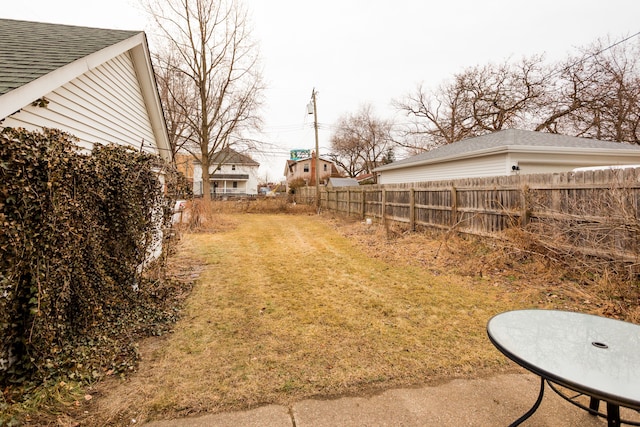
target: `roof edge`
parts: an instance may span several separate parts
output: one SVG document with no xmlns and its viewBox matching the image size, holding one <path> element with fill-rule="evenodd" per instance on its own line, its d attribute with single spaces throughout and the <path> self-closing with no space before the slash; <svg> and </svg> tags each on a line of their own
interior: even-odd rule
<svg viewBox="0 0 640 427">
<path fill-rule="evenodd" d="M 392 163 L 375 168 L 374 172 L 397 169 L 408 167 L 422 166 L 427 164 L 442 163 L 448 162 L 454 160 L 474 158 L 495 154 L 499 154 L 502 152 L 509 153 L 509 146 L 504 146 L 494 147 L 461 154 L 453 154 L 448 156 L 432 159 L 428 159 L 416 162 L 396 164 Z"/>
<path fill-rule="evenodd" d="M 152 128 L 156 141 L 156 147 L 161 158 L 168 162 L 172 161 L 173 153 L 171 147 L 164 113 L 158 89 L 156 76 L 154 71 L 147 40 L 146 35 L 144 32 L 137 34 L 142 38 L 141 42 L 130 48 L 131 56 L 139 82 L 144 102 L 148 113 Z"/>
<path fill-rule="evenodd" d="M 508 145 L 488 148 L 461 154 L 456 154 L 432 159 L 428 159 L 412 163 L 404 163 L 395 165 L 392 163 L 374 169 L 374 172 L 378 172 L 426 165 L 431 164 L 444 163 L 456 160 L 469 159 L 504 153 L 522 153 L 539 154 L 562 153 L 579 153 L 600 154 L 604 155 L 613 154 L 640 154 L 640 151 L 636 149 L 614 148 L 571 147 L 558 146 Z"/>
<path fill-rule="evenodd" d="M 16 112 L 28 105 L 23 103 L 25 99 L 32 101 L 40 98 L 68 82 L 93 69 L 105 62 L 123 53 L 124 53 L 145 42 L 144 32 L 140 32 L 132 36 L 115 44 L 106 47 L 87 56 L 78 59 L 70 63 L 13 90 L 1 96 L 0 111 L 0 119 L 3 119 Z"/>
</svg>

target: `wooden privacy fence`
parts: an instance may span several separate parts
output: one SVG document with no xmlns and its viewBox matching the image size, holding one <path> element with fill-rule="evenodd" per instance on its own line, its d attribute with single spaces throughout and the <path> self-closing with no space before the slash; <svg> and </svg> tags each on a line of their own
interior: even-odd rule
<svg viewBox="0 0 640 427">
<path fill-rule="evenodd" d="M 329 210 L 351 215 L 405 223 L 413 230 L 418 226 L 427 226 L 441 228 L 450 228 L 455 226 L 461 231 L 477 234 L 489 234 L 503 229 L 522 217 L 526 219 L 526 204 L 522 197 L 524 193 L 521 186 L 515 183 L 511 185 L 486 183 L 479 180 L 467 182 L 442 182 L 396 185 L 390 186 L 368 186 L 339 189 L 326 189 L 321 192 L 321 207 Z"/>
<path fill-rule="evenodd" d="M 535 233 L 541 241 L 578 250 L 584 253 L 638 263 L 638 238 L 640 230 L 640 170 L 631 168 L 553 174 L 523 175 L 403 184 L 363 186 L 321 189 L 321 208 L 353 216 L 405 223 L 412 231 L 420 226 L 447 229 L 453 228 L 461 232 L 485 236 L 495 236 L 507 228 L 518 226 Z M 299 194 L 303 200 L 315 200 L 309 195 Z"/>
</svg>

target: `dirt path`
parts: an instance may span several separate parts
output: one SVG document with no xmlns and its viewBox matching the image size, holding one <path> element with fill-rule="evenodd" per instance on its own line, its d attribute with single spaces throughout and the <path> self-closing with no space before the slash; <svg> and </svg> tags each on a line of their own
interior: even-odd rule
<svg viewBox="0 0 640 427">
<path fill-rule="evenodd" d="M 238 215 L 225 219 L 238 225 L 234 228 L 221 233 L 185 235 L 177 258 L 201 260 L 205 268 L 189 299 L 182 318 L 171 335 L 146 341 L 140 348 L 142 358 L 138 372 L 123 382 L 106 382 L 98 385 L 83 421 L 87 425 L 129 425 L 134 418 L 137 423 L 150 419 L 247 408 L 267 403 L 285 404 L 313 396 L 333 396 L 345 394 L 363 394 L 392 387 L 429 384 L 456 377 L 471 377 L 502 370 L 509 366 L 486 339 L 485 324 L 493 314 L 528 304 L 505 296 L 504 290 L 490 280 L 456 276 L 440 271 L 435 275 L 428 268 L 391 262 L 361 250 L 350 240 L 337 233 L 327 222 L 315 216 L 265 215 Z"/>
</svg>

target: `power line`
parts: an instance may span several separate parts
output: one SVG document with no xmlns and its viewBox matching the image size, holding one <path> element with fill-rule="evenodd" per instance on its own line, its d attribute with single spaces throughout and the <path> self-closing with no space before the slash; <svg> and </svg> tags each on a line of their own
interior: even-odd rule
<svg viewBox="0 0 640 427">
<path fill-rule="evenodd" d="M 310 126 L 307 124 L 291 124 L 289 125 L 266 126 L 261 132 L 265 133 L 288 132 L 300 131 Z"/>
<path fill-rule="evenodd" d="M 640 31 L 636 33 L 605 48 L 593 54 L 592 56 L 595 56 L 600 54 L 607 50 L 611 49 L 616 46 L 625 42 L 631 39 L 640 35 Z"/>
<path fill-rule="evenodd" d="M 565 72 L 574 67 L 585 62 L 589 59 L 595 58 L 597 56 L 617 46 L 630 40 L 635 37 L 640 36 L 640 31 L 627 37 L 604 48 L 596 52 L 590 54 L 585 57 L 581 58 L 561 69 L 555 72 L 550 74 L 549 77 L 554 77 L 558 74 Z"/>
</svg>

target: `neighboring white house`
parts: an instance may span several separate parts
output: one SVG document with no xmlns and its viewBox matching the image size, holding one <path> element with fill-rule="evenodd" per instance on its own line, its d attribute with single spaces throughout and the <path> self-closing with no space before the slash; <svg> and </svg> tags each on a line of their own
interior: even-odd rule
<svg viewBox="0 0 640 427">
<path fill-rule="evenodd" d="M 245 196 L 253 196 L 257 194 L 258 190 L 258 171 L 260 164 L 252 159 L 248 156 L 228 148 L 214 155 L 210 169 L 210 178 L 211 184 L 210 189 L 212 197 Z M 200 162 L 194 162 L 193 180 L 193 191 L 195 196 L 201 196 L 203 192 L 202 177 L 202 167 Z"/>
<path fill-rule="evenodd" d="M 90 151 L 96 143 L 113 143 L 128 146 L 161 156 L 166 161 L 172 160 L 166 126 L 144 32 L 102 29 L 14 20 L 0 19 L 0 127 L 22 127 L 28 130 L 37 130 L 44 127 L 60 129 L 78 138 L 80 147 Z"/>
<path fill-rule="evenodd" d="M 144 32 L 102 29 L 14 20 L 0 19 L 0 127 L 20 127 L 33 131 L 49 128 L 59 129 L 77 137 L 79 148 L 89 151 L 97 144 L 118 144 L 158 155 L 167 163 L 172 159 L 167 130 Z M 163 239 L 159 238 L 155 247 L 150 249 L 149 260 L 160 256 Z M 165 177 L 158 168 L 158 177 L 162 183 Z M 158 221 L 157 233 L 160 237 L 162 232 Z"/>
<path fill-rule="evenodd" d="M 387 184 L 441 180 L 476 177 L 502 176 L 507 175 L 565 172 L 579 167 L 640 164 L 640 146 L 627 144 L 539 132 L 512 129 L 497 132 L 452 143 L 421 154 L 376 168 L 379 184 Z"/>
</svg>

